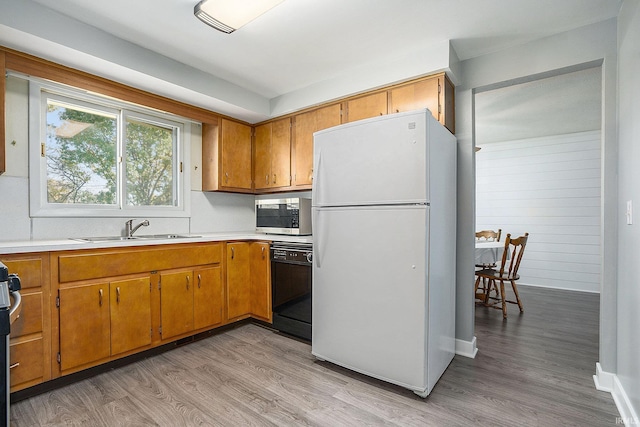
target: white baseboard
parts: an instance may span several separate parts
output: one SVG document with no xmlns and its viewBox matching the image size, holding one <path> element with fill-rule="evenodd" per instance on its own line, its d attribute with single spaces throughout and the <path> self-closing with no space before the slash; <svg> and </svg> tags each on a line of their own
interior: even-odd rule
<svg viewBox="0 0 640 427">
<path fill-rule="evenodd" d="M 594 382 L 597 390 L 604 391 L 612 393 L 614 385 L 614 381 L 615 375 L 611 373 L 603 371 L 601 366 L 598 361 L 596 364 L 596 375 L 593 376 Z"/>
<path fill-rule="evenodd" d="M 475 335 L 471 341 L 465 341 L 456 339 L 455 346 L 455 351 L 456 355 L 458 355 L 471 358 L 475 358 L 478 350 L 476 346 L 476 338 Z"/>
<path fill-rule="evenodd" d="M 640 420 L 629 399 L 628 396 L 618 378 L 617 375 L 603 371 L 599 363 L 596 363 L 596 375 L 593 376 L 595 385 L 597 390 L 605 391 L 611 393 L 613 399 L 620 414 L 620 418 L 616 420 L 616 424 L 620 424 L 622 423 L 627 426 L 640 426 Z"/>
</svg>

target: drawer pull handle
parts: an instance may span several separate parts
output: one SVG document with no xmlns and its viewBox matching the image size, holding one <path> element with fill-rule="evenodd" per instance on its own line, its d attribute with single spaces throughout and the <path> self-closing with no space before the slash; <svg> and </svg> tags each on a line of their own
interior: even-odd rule
<svg viewBox="0 0 640 427">
<path fill-rule="evenodd" d="M 120 287 L 116 287 L 116 298 L 117 296 L 116 300 L 118 304 L 120 301 Z"/>
<path fill-rule="evenodd" d="M 18 362 L 15 363 L 10 365 L 9 368 L 12 369 L 16 368 L 21 365 L 20 364 L 19 362 Z"/>
<path fill-rule="evenodd" d="M 235 254 L 235 252 L 233 246 L 231 249 L 231 258 L 233 261 Z"/>
<path fill-rule="evenodd" d="M 261 248 L 262 256 L 263 261 L 265 258 L 265 248 L 263 245 Z"/>
<path fill-rule="evenodd" d="M 186 289 L 189 290 L 190 283 L 190 279 L 188 275 L 186 277 Z"/>
<path fill-rule="evenodd" d="M 201 274 L 198 274 L 198 288 L 201 288 Z"/>
<path fill-rule="evenodd" d="M 99 289 L 99 306 L 102 306 L 103 304 L 103 290 L 101 289 Z"/>
</svg>

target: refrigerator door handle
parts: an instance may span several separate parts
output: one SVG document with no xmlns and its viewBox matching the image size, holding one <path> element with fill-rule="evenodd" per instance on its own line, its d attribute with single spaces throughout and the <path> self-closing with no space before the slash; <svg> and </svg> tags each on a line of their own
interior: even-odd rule
<svg viewBox="0 0 640 427">
<path fill-rule="evenodd" d="M 314 189 L 312 193 L 312 205 L 317 206 L 319 202 L 323 201 L 323 197 L 321 197 L 322 189 L 322 184 L 321 176 L 322 170 L 321 166 L 322 162 L 322 153 L 319 149 L 317 159 L 317 164 L 313 165 L 313 169 L 315 176 L 312 180 Z"/>
<path fill-rule="evenodd" d="M 323 240 L 321 234 L 318 230 L 323 230 L 319 223 L 320 219 L 320 209 L 314 208 L 313 211 L 313 216 L 314 240 L 314 253 L 313 260 L 316 264 L 316 268 L 321 268 L 323 253 L 322 251 L 323 245 L 322 246 Z"/>
</svg>

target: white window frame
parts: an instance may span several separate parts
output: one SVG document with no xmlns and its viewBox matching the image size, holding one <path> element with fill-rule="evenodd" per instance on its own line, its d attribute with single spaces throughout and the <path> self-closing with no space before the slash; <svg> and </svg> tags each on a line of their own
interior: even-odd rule
<svg viewBox="0 0 640 427">
<path fill-rule="evenodd" d="M 191 121 L 178 116 L 87 92 L 82 90 L 33 79 L 29 83 L 29 118 L 30 216 L 36 217 L 190 217 L 190 157 Z M 46 107 L 48 95 L 54 98 L 67 98 L 78 105 L 97 106 L 104 110 L 115 111 L 119 116 L 117 158 L 117 175 L 118 197 L 115 205 L 59 204 L 47 202 L 47 172 L 46 157 L 41 156 L 41 145 L 46 139 Z M 178 144 L 174 149 L 175 160 L 173 164 L 174 176 L 174 206 L 128 206 L 125 197 L 124 188 L 126 184 L 123 173 L 125 168 L 122 150 L 125 143 L 124 134 L 127 117 L 141 121 L 166 127 L 174 127 Z"/>
</svg>

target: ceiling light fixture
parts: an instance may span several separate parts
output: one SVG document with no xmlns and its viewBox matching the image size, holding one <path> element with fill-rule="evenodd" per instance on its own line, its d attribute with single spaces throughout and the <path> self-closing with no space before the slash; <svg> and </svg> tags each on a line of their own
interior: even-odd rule
<svg viewBox="0 0 640 427">
<path fill-rule="evenodd" d="M 228 34 L 234 31 L 258 17 L 285 0 L 201 0 L 194 8 L 194 15 L 203 22 L 212 27 L 220 31 Z"/>
</svg>

